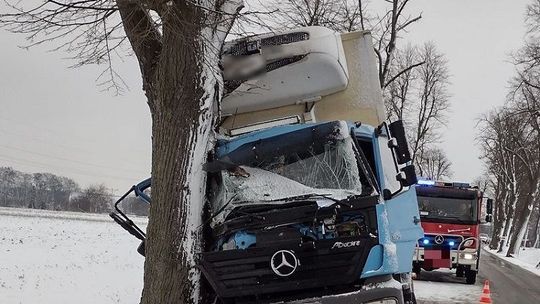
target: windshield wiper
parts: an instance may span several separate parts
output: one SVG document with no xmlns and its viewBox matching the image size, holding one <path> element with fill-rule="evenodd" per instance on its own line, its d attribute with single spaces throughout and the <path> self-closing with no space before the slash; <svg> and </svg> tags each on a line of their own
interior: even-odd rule
<svg viewBox="0 0 540 304">
<path fill-rule="evenodd" d="M 330 194 L 308 193 L 310 194 L 305 194 L 293 196 L 288 197 L 284 198 L 270 200 L 268 200 L 272 202 L 275 201 L 292 201 L 301 200 L 320 197 L 318 198 L 324 198 L 337 202 L 338 200 L 331 197 L 331 194 Z"/>
<path fill-rule="evenodd" d="M 350 208 L 352 206 L 348 204 L 343 201 L 346 201 L 362 195 L 351 195 L 347 196 L 347 198 L 341 200 L 334 198 L 331 195 L 333 194 L 329 194 L 309 193 L 311 194 L 307 194 L 289 197 L 288 198 L 272 200 L 273 201 L 278 201 L 282 200 L 287 201 L 298 201 L 305 200 L 313 198 L 322 198 L 327 199 L 333 202 L 333 204 L 326 206 L 320 207 L 322 208 L 326 208 L 331 207 L 336 204 L 337 204 L 344 207 Z"/>
</svg>

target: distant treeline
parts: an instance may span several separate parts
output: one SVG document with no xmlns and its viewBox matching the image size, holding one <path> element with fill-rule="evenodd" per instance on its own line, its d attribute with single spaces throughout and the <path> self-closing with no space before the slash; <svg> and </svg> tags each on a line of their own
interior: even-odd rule
<svg viewBox="0 0 540 304">
<path fill-rule="evenodd" d="M 83 189 L 73 180 L 69 178 L 49 173 L 26 173 L 15 170 L 9 167 L 0 167 L 0 207 L 7 207 L 26 208 L 50 210 L 98 213 L 108 213 L 113 207 L 113 205 L 117 198 L 109 190 L 104 184 L 92 185 Z M 143 215 L 147 215 L 148 206 L 134 197 L 128 197 L 122 206 L 125 211 L 132 214 Z"/>
</svg>

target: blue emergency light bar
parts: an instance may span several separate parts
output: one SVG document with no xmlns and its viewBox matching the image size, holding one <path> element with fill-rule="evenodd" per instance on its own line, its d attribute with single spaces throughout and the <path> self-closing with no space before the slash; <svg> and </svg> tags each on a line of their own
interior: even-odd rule
<svg viewBox="0 0 540 304">
<path fill-rule="evenodd" d="M 435 185 L 435 181 L 427 180 L 418 180 L 417 184 L 420 185 L 427 185 L 431 186 Z"/>
<path fill-rule="evenodd" d="M 441 182 L 430 180 L 418 180 L 417 185 L 426 186 L 437 186 L 444 187 L 463 188 L 469 188 L 471 187 L 469 183 L 455 182 Z"/>
</svg>

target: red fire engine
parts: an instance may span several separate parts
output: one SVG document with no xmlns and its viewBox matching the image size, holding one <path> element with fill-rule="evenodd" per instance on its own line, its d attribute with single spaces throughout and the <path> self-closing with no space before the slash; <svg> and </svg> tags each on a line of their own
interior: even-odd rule
<svg viewBox="0 0 540 304">
<path fill-rule="evenodd" d="M 471 187 L 468 183 L 440 182 L 425 180 L 420 180 L 416 188 L 422 228 L 424 229 L 424 237 L 418 241 L 413 260 L 413 271 L 420 275 L 421 268 L 427 271 L 441 268 L 456 269 L 456 276 L 461 277 L 465 276 L 467 284 L 475 284 L 479 264 L 480 246 L 479 231 L 483 193 L 476 187 Z M 491 221 L 492 201 L 488 198 L 486 206 L 486 221 Z"/>
</svg>

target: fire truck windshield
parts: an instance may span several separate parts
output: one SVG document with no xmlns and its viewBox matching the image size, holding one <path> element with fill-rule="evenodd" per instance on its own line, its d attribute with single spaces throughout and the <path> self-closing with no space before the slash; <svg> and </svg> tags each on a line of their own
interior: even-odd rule
<svg viewBox="0 0 540 304">
<path fill-rule="evenodd" d="M 454 198 L 438 197 L 418 196 L 419 209 L 422 220 L 431 221 L 429 220 L 454 223 L 471 224 L 476 223 L 477 216 L 476 215 L 476 199 Z"/>
</svg>

